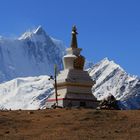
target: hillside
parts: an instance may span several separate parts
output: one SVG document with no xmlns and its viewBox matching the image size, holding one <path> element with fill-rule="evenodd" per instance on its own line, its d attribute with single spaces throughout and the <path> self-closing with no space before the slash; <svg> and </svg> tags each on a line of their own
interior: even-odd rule
<svg viewBox="0 0 140 140">
<path fill-rule="evenodd" d="M 78 140 L 85 140 L 89 139 L 102 140 L 102 139 L 107 140 L 139 140 L 140 134 L 140 110 L 134 111 L 104 111 L 100 111 L 88 109 L 74 109 L 70 110 L 62 109 L 56 109 L 54 110 L 49 110 L 27 111 L 16 111 L 0 112 L 0 139 L 9 140 L 25 140 L 23 139 L 30 140 L 71 140 L 69 139 Z"/>
</svg>

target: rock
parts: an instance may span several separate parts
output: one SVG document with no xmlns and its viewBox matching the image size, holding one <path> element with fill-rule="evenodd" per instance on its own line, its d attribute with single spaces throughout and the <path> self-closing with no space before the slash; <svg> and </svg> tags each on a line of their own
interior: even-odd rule
<svg viewBox="0 0 140 140">
<path fill-rule="evenodd" d="M 110 94 L 107 98 L 103 99 L 100 103 L 98 108 L 97 106 L 97 109 L 104 109 L 115 110 L 119 110 L 118 102 L 112 94 Z"/>
</svg>

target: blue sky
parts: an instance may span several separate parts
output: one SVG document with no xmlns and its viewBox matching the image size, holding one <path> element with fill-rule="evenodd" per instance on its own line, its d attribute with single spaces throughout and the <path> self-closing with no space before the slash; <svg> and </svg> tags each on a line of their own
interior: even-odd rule
<svg viewBox="0 0 140 140">
<path fill-rule="evenodd" d="M 122 66 L 128 73 L 140 76 L 140 0 L 0 0 L 0 35 L 9 37 L 13 37 L 18 36 L 27 30 L 36 27 L 41 24 L 48 34 L 58 39 L 63 40 L 66 46 L 69 47 L 70 43 L 71 31 L 72 24 L 76 24 L 79 32 L 78 41 L 79 47 L 83 48 L 83 54 L 87 60 L 93 61 L 95 63 L 106 57 L 114 61 Z"/>
</svg>

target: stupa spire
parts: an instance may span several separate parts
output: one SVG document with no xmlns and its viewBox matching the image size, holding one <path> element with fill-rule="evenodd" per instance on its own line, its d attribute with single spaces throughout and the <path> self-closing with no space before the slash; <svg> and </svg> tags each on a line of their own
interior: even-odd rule
<svg viewBox="0 0 140 140">
<path fill-rule="evenodd" d="M 77 29 L 75 25 L 72 27 L 72 34 L 71 47 L 71 48 L 75 49 L 73 48 L 78 48 L 77 40 L 77 36 L 78 32 L 77 34 Z"/>
</svg>

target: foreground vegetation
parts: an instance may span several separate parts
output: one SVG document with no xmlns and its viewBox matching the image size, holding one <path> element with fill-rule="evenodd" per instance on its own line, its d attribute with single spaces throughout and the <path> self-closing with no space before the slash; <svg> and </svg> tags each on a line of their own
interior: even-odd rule
<svg viewBox="0 0 140 140">
<path fill-rule="evenodd" d="M 90 140 L 107 139 L 111 140 L 115 139 L 120 140 L 139 140 L 140 136 L 140 110 L 134 111 L 125 111 L 103 110 L 81 109 L 73 109 L 69 110 L 65 109 L 56 109 L 52 110 L 46 109 L 48 110 L 26 111 L 0 111 L 0 140 L 72 140 Z"/>
</svg>

